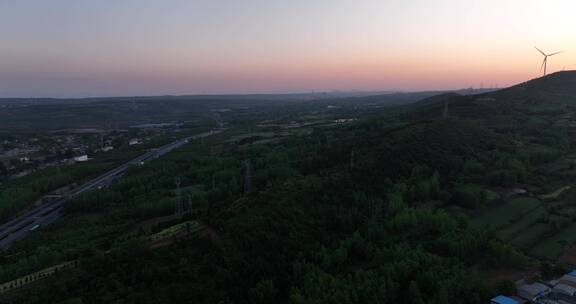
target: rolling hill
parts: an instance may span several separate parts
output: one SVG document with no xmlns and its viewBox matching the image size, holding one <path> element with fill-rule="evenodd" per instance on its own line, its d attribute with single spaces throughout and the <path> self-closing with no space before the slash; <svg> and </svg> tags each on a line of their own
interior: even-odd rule
<svg viewBox="0 0 576 304">
<path fill-rule="evenodd" d="M 442 115 L 445 101 L 449 103 L 449 112 L 451 116 L 489 120 L 498 119 L 509 114 L 550 115 L 556 115 L 567 109 L 576 108 L 576 71 L 566 71 L 555 73 L 528 81 L 511 87 L 496 91 L 475 95 L 466 96 L 457 94 L 444 94 L 426 98 L 407 107 L 407 111 L 414 117 L 436 118 Z"/>
</svg>

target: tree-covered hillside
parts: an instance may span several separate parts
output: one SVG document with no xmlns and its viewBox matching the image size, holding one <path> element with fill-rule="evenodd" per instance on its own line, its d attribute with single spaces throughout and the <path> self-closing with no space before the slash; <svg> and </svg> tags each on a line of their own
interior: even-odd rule
<svg viewBox="0 0 576 304">
<path fill-rule="evenodd" d="M 465 215 L 438 209 L 433 206 L 454 205 L 483 194 L 472 188 L 457 187 L 455 178 L 465 167 L 465 161 L 492 162 L 495 149 L 505 149 L 508 143 L 504 138 L 471 122 L 458 120 L 428 121 L 392 126 L 381 118 L 338 127 L 319 128 L 307 135 L 297 135 L 259 144 L 242 144 L 230 134 L 192 145 L 143 167 L 135 168 L 121 181 L 106 189 L 85 195 L 68 206 L 69 214 L 63 221 L 15 246 L 4 258 L 6 262 L 1 274 L 6 280 L 60 261 L 78 259 L 82 261 L 79 268 L 9 297 L 13 303 L 37 302 L 120 303 L 355 303 L 447 303 L 448 298 L 453 303 L 481 303 L 492 294 L 475 269 L 486 267 L 526 267 L 534 263 L 519 251 L 497 240 L 485 231 L 472 227 Z M 156 247 L 149 245 L 148 236 L 174 224 L 191 219 L 201 222 L 209 232 L 199 236 L 175 240 L 171 245 Z M 181 196 L 192 201 L 192 212 L 182 218 L 173 217 L 167 222 L 155 221 L 173 215 L 176 195 L 174 177 L 181 179 Z M 247 159 L 251 163 L 253 193 L 245 193 Z"/>
<path fill-rule="evenodd" d="M 5 282 L 66 261 L 81 261 L 78 267 L 1 296 L 6 303 L 425 303 L 484 303 L 496 293 L 514 293 L 512 281 L 517 273 L 541 273 L 546 276 L 563 268 L 557 257 L 570 249 L 576 216 L 571 186 L 576 158 L 574 152 L 572 112 L 559 115 L 537 104 L 509 102 L 498 103 L 495 98 L 506 92 L 497 92 L 471 97 L 449 94 L 422 101 L 418 104 L 372 112 L 351 108 L 315 107 L 308 103 L 272 108 L 241 109 L 221 113 L 231 124 L 226 132 L 186 146 L 146 165 L 133 167 L 121 180 L 109 187 L 83 195 L 67 205 L 67 214 L 62 220 L 33 234 L 2 255 L 1 281 Z M 450 99 L 450 116 L 441 117 L 446 98 Z M 511 104 L 523 110 L 511 115 Z"/>
</svg>

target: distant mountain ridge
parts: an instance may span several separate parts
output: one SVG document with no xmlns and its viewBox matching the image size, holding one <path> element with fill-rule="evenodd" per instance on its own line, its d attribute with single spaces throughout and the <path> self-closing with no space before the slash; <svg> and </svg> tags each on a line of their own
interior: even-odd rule
<svg viewBox="0 0 576 304">
<path fill-rule="evenodd" d="M 479 94 L 496 90 L 491 88 L 481 89 L 476 89 L 470 88 L 453 91 L 449 90 L 425 91 L 410 91 L 406 92 L 396 91 L 335 91 L 300 93 L 270 93 L 238 94 L 208 94 L 184 95 L 133 96 L 101 97 L 57 98 L 44 97 L 34 98 L 0 98 L 0 105 L 5 104 L 55 104 L 78 103 L 107 102 L 156 101 L 160 100 L 165 101 L 210 101 L 233 100 L 246 101 L 244 100 L 263 101 L 301 101 L 343 99 L 373 99 L 384 98 L 389 99 L 398 97 L 401 100 L 406 99 L 412 101 L 416 97 L 425 98 L 431 96 L 448 92 L 455 92 L 464 95 Z"/>
<path fill-rule="evenodd" d="M 441 94 L 423 99 L 409 106 L 408 111 L 419 117 L 430 118 L 439 117 L 442 113 L 445 103 L 448 103 L 449 113 L 456 116 L 474 118 L 489 117 L 508 114 L 514 112 L 527 112 L 540 111 L 542 107 L 561 109 L 568 106 L 576 106 L 576 71 L 562 71 L 531 80 L 503 89 L 485 93 L 465 96 L 460 94 Z"/>
<path fill-rule="evenodd" d="M 538 91 L 547 92 L 555 94 L 567 94 L 576 95 L 576 71 L 561 71 L 538 78 L 530 80 L 524 83 L 513 86 L 507 89 L 501 90 L 497 92 L 501 93 L 511 90 L 523 89 L 529 91 Z"/>
</svg>

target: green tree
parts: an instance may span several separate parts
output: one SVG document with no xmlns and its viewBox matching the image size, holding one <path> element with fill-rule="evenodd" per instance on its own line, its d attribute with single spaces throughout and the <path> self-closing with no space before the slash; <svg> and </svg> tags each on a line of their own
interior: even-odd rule
<svg viewBox="0 0 576 304">
<path fill-rule="evenodd" d="M 272 303 L 276 302 L 278 298 L 278 289 L 274 285 L 273 281 L 269 280 L 262 280 L 255 287 L 250 290 L 251 303 L 259 304 L 263 304 Z"/>
<path fill-rule="evenodd" d="M 410 303 L 413 304 L 425 304 L 425 302 L 422 295 L 419 287 L 417 282 L 415 281 L 411 281 L 409 287 L 409 292 L 407 296 L 408 297 L 410 298 Z"/>
<path fill-rule="evenodd" d="M 8 174 L 8 170 L 4 163 L 1 160 L 0 162 L 0 177 L 3 177 L 7 175 Z"/>
</svg>

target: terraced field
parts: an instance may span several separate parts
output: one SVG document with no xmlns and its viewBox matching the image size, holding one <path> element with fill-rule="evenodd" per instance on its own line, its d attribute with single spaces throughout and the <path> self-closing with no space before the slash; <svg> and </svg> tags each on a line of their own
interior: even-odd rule
<svg viewBox="0 0 576 304">
<path fill-rule="evenodd" d="M 510 243 L 521 248 L 528 249 L 532 248 L 536 244 L 542 239 L 544 238 L 546 234 L 550 231 L 550 225 L 545 223 L 535 223 L 528 227 L 520 233 L 514 238 L 510 240 Z"/>
<path fill-rule="evenodd" d="M 513 224 L 507 225 L 504 229 L 499 230 L 497 234 L 499 238 L 506 240 L 511 240 L 525 233 L 525 231 L 531 228 L 537 221 L 542 219 L 546 217 L 548 213 L 543 206 L 539 205 L 538 207 L 532 210 L 523 216 L 517 221 Z"/>
<path fill-rule="evenodd" d="M 530 254 L 535 256 L 548 258 L 555 259 L 560 256 L 563 251 L 565 245 L 572 242 L 576 241 L 576 223 L 572 223 L 571 225 L 557 232 L 555 232 L 549 237 L 541 240 L 533 247 L 529 251 Z"/>
<path fill-rule="evenodd" d="M 495 233 L 497 237 L 514 245 L 524 250 L 532 256 L 555 260 L 561 255 L 566 245 L 576 242 L 576 224 L 570 216 L 574 211 L 575 206 L 563 205 L 557 207 L 553 215 L 542 202 L 535 198 L 522 197 L 509 200 L 490 207 L 483 210 L 472 219 L 474 225 L 487 228 Z"/>
<path fill-rule="evenodd" d="M 542 208 L 542 205 L 540 201 L 534 198 L 517 198 L 503 202 L 499 204 L 485 209 L 472 220 L 474 224 L 480 227 L 485 227 L 491 230 L 498 231 L 509 228 L 508 226 L 514 225 L 524 217 L 530 214 L 540 208 Z"/>
</svg>

